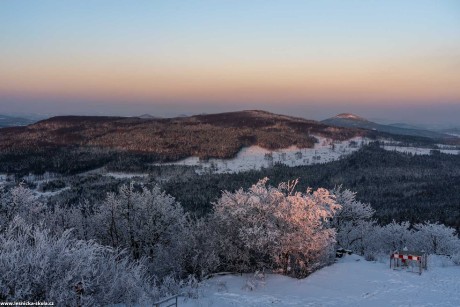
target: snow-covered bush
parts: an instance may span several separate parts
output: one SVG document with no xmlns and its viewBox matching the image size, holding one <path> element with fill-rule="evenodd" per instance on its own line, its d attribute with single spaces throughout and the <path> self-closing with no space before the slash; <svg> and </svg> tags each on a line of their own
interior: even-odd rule
<svg viewBox="0 0 460 307">
<path fill-rule="evenodd" d="M 192 275 L 189 275 L 186 279 L 182 279 L 180 282 L 180 287 L 181 287 L 180 291 L 181 295 L 185 296 L 186 298 L 197 299 L 202 295 L 202 289 L 200 289 L 200 287 L 199 280 Z"/>
<path fill-rule="evenodd" d="M 460 252 L 458 252 L 456 253 L 451 256 L 452 262 L 456 265 L 460 265 Z"/>
<path fill-rule="evenodd" d="M 266 284 L 265 280 L 265 276 L 264 272 L 256 271 L 256 272 L 247 278 L 245 285 L 244 284 L 243 289 L 249 291 L 253 291 L 260 287 L 265 285 Z"/>
<path fill-rule="evenodd" d="M 126 254 L 117 252 L 110 248 L 102 246 L 92 241 L 83 241 L 72 238 L 71 231 L 66 231 L 60 236 L 53 236 L 48 231 L 36 226 L 27 225 L 22 219 L 16 218 L 4 233 L 0 235 L 0 301 L 51 301 L 58 305 L 80 306 L 102 306 L 110 304 L 125 303 L 129 304 L 146 302 L 157 298 L 159 293 L 148 276 L 146 267 L 142 263 L 130 261 Z"/>
<path fill-rule="evenodd" d="M 35 223 L 41 220 L 45 211 L 45 206 L 34 196 L 32 191 L 27 188 L 25 184 L 22 183 L 17 186 L 7 191 L 6 191 L 4 187 L 0 187 L 0 232 L 5 229 L 16 216 L 19 216 L 29 223 Z"/>
<path fill-rule="evenodd" d="M 251 271 L 265 267 L 280 269 L 286 274 L 299 277 L 304 276 L 328 262 L 334 253 L 335 231 L 329 227 L 329 221 L 340 207 L 327 189 L 319 189 L 313 192 L 309 189 L 306 193 L 293 192 L 294 183 L 283 183 L 276 187 L 267 186 L 268 179 L 263 179 L 246 191 L 241 189 L 233 193 L 225 191 L 220 199 L 214 204 L 214 218 L 219 228 L 222 247 L 221 254 L 225 264 L 230 270 Z"/>
</svg>

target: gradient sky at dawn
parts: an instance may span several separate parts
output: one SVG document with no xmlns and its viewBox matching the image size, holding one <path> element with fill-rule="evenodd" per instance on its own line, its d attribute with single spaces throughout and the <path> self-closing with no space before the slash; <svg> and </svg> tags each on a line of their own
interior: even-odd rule
<svg viewBox="0 0 460 307">
<path fill-rule="evenodd" d="M 460 122 L 460 1 L 387 0 L 377 1 L 249 1 L 140 1 L 64 0 L 46 1 L 1 0 L 0 5 L 0 113 L 20 113 L 136 115 L 144 113 L 163 115 L 224 111 L 255 108 L 316 119 L 327 117 L 340 112 L 353 112 L 372 118 L 383 118 L 413 122 L 451 123 Z"/>
</svg>

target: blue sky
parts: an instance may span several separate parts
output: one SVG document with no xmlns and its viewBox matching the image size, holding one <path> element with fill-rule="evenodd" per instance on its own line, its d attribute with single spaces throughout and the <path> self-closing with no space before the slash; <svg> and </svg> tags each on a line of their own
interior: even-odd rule
<svg viewBox="0 0 460 307">
<path fill-rule="evenodd" d="M 455 121 L 459 114 L 460 92 L 460 1 L 128 1 L 46 1 L 2 0 L 0 6 L 0 113 L 29 112 L 68 113 L 108 113 L 129 115 L 133 112 L 152 113 L 187 113 L 239 109 L 260 108 L 285 113 L 304 112 L 306 117 L 319 117 L 337 112 L 357 110 L 368 116 L 387 116 L 399 108 L 419 111 L 400 118 L 409 120 L 429 115 L 424 109 L 448 110 L 438 120 Z"/>
</svg>

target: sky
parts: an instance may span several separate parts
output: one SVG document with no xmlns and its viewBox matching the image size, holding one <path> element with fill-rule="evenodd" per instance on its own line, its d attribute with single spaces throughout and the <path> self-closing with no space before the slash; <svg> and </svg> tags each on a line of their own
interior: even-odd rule
<svg viewBox="0 0 460 307">
<path fill-rule="evenodd" d="M 352 112 L 365 117 L 393 121 L 444 123 L 460 123 L 460 1 L 434 0 L 360 0 L 285 1 L 258 0 L 168 1 L 68 0 L 0 0 L 0 114 L 11 113 L 138 115 L 146 113 L 162 116 L 216 112 L 249 109 L 260 109 L 319 120 L 343 112 Z"/>
</svg>

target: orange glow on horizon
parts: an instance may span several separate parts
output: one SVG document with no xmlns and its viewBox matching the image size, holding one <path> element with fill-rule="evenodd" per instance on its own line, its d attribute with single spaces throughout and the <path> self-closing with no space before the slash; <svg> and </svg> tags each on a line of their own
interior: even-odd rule
<svg viewBox="0 0 460 307">
<path fill-rule="evenodd" d="M 114 59 L 77 59 L 72 63 L 31 61 L 13 65 L 4 64 L 4 72 L 0 77 L 0 91 L 6 93 L 92 97 L 104 100 L 117 98 L 159 101 L 166 100 L 197 101 L 221 103 L 233 101 L 264 101 L 268 103 L 304 101 L 351 101 L 361 103 L 390 100 L 411 101 L 424 100 L 460 100 L 460 78 L 457 67 L 449 67 L 448 61 L 437 61 L 407 57 L 403 58 L 371 59 L 331 59 L 327 61 L 279 61 L 275 62 L 257 61 L 239 61 L 208 64 L 204 61 L 199 61 L 192 64 L 186 62 L 155 64 L 161 61 L 130 61 L 118 62 Z"/>
</svg>

